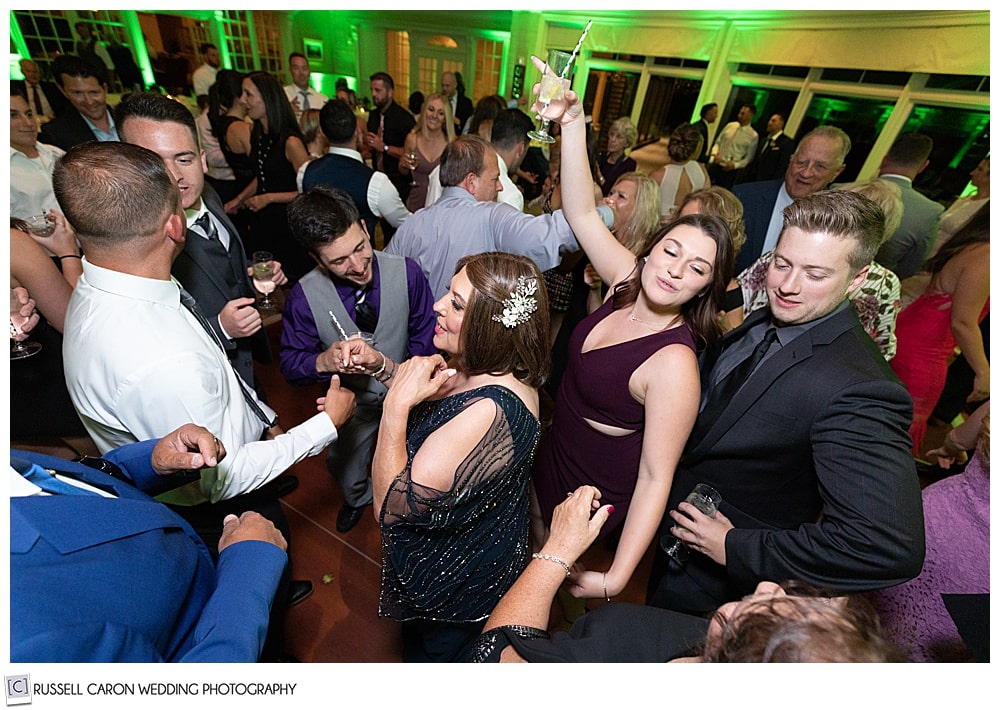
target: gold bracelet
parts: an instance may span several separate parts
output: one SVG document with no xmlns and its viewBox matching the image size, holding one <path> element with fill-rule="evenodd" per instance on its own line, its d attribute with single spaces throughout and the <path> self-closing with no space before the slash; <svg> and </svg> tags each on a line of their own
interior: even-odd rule
<svg viewBox="0 0 1000 710">
<path fill-rule="evenodd" d="M 607 571 L 603 575 L 603 589 L 606 600 L 609 604 L 611 601 L 607 591 L 607 586 L 606 581 Z"/>
</svg>

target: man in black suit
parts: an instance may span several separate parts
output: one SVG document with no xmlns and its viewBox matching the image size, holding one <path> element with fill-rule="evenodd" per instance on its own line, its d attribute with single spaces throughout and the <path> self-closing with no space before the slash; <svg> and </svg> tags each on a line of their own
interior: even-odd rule
<svg viewBox="0 0 1000 710">
<path fill-rule="evenodd" d="M 717 103 L 710 103 L 702 106 L 700 113 L 701 118 L 695 125 L 703 139 L 702 147 L 699 155 L 697 161 L 701 163 L 707 163 L 711 144 L 709 141 L 709 125 L 717 121 L 719 109 Z"/>
<path fill-rule="evenodd" d="M 66 151 L 78 144 L 90 141 L 119 141 L 117 130 L 107 103 L 108 84 L 99 69 L 73 55 L 61 55 L 52 62 L 52 72 L 57 84 L 72 108 L 66 109 L 55 119 L 42 126 L 39 138 L 41 142 L 56 146 Z"/>
<path fill-rule="evenodd" d="M 180 189 L 187 222 L 187 233 L 183 250 L 173 262 L 171 272 L 194 297 L 224 347 L 231 362 L 246 383 L 255 387 L 253 359 L 269 363 L 271 354 L 260 314 L 255 307 L 255 293 L 250 280 L 246 255 L 238 232 L 224 211 L 219 196 L 203 179 L 206 168 L 205 154 L 198 146 L 196 123 L 190 112 L 180 103 L 154 92 L 138 92 L 126 96 L 116 109 L 116 118 L 124 141 L 147 148 L 161 156 Z M 278 262 L 274 262 L 276 285 L 287 282 Z"/>
<path fill-rule="evenodd" d="M 785 117 L 779 113 L 775 113 L 770 118 L 767 124 L 767 136 L 758 150 L 755 160 L 747 169 L 748 179 L 744 182 L 780 179 L 785 173 L 795 147 L 794 140 L 784 133 Z"/>
<path fill-rule="evenodd" d="M 24 95 L 29 105 L 42 124 L 54 119 L 70 106 L 69 102 L 53 81 L 43 81 L 41 72 L 36 62 L 30 59 L 22 59 L 18 62 L 25 80 L 16 80 L 11 82 L 12 90 Z"/>
<path fill-rule="evenodd" d="M 443 72 L 441 79 L 441 93 L 450 102 L 455 124 L 455 132 L 457 136 L 461 134 L 467 120 L 475 111 L 471 100 L 463 94 L 458 93 L 458 83 L 454 73 L 450 72 Z"/>
<path fill-rule="evenodd" d="M 399 160 L 403 154 L 403 146 L 407 135 L 415 124 L 415 119 L 407 110 L 394 101 L 394 82 L 391 76 L 384 72 L 378 72 L 370 76 L 370 87 L 375 109 L 370 113 L 367 126 L 368 132 L 366 139 L 372 154 L 372 167 L 388 176 L 405 204 L 410 188 L 410 179 L 408 175 L 401 175 L 399 171 Z M 382 219 L 382 229 L 386 245 L 396 230 Z"/>
<path fill-rule="evenodd" d="M 861 325 L 845 295 L 863 282 L 884 230 L 884 217 L 875 203 L 853 192 L 829 191 L 800 198 L 784 210 L 784 227 L 767 275 L 768 308 L 756 312 L 702 355 L 703 404 L 675 474 L 648 590 L 648 604 L 702 615 L 752 591 L 759 581 L 796 579 L 841 592 L 857 592 L 895 585 L 918 575 L 924 558 L 924 533 L 920 491 L 907 430 L 912 417 L 912 400 Z M 707 483 L 720 493 L 723 501 L 713 519 L 683 501 L 697 483 Z M 671 561 L 661 548 L 672 534 L 681 540 L 690 552 L 687 560 Z"/>
<path fill-rule="evenodd" d="M 736 274 L 740 273 L 776 245 L 783 223 L 783 209 L 796 199 L 825 189 L 844 169 L 844 160 L 851 147 L 851 141 L 845 132 L 834 126 L 819 126 L 802 138 L 791 158 L 782 180 L 761 181 L 736 185 L 732 190 L 743 206 L 745 228 L 747 239 L 736 258 Z"/>
</svg>

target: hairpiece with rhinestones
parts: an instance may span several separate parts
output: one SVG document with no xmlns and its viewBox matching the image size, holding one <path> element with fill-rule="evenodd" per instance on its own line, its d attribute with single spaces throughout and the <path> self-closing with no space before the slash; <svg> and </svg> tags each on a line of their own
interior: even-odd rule
<svg viewBox="0 0 1000 710">
<path fill-rule="evenodd" d="M 537 279 L 518 276 L 518 286 L 503 303 L 504 309 L 502 315 L 494 314 L 491 320 L 502 323 L 506 328 L 514 328 L 528 321 L 530 317 L 537 309 L 537 300 L 535 296 L 537 289 Z"/>
</svg>

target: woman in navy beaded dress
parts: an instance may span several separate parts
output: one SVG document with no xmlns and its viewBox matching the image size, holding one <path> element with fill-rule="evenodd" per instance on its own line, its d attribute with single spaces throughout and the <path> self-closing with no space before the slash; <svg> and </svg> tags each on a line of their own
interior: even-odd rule
<svg viewBox="0 0 1000 710">
<path fill-rule="evenodd" d="M 529 472 L 539 438 L 538 391 L 549 370 L 548 307 L 543 278 L 534 262 L 520 256 L 492 251 L 460 259 L 448 292 L 436 303 L 435 345 L 450 357 L 412 357 L 391 371 L 371 473 L 383 547 L 383 574 L 379 613 L 402 622 L 404 661 L 450 661 L 460 659 L 481 630 L 483 622 L 526 565 L 528 549 Z"/>
</svg>

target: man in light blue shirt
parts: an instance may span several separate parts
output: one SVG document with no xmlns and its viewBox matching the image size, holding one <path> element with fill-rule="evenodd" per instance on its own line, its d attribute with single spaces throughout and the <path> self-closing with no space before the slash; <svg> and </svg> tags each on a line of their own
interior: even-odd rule
<svg viewBox="0 0 1000 710">
<path fill-rule="evenodd" d="M 581 249 L 561 210 L 538 216 L 527 215 L 508 205 L 494 201 L 502 188 L 497 152 L 488 142 L 475 135 L 463 135 L 447 146 L 442 154 L 440 176 L 444 190 L 441 198 L 431 206 L 417 211 L 405 222 L 385 249 L 385 253 L 408 256 L 418 263 L 428 279 L 435 299 L 440 298 L 447 290 L 457 262 L 463 256 L 491 251 L 500 251 L 523 255 L 533 260 L 542 272 L 560 264 L 563 254 Z M 609 228 L 613 219 L 609 207 L 601 205 L 598 209 Z"/>
</svg>

